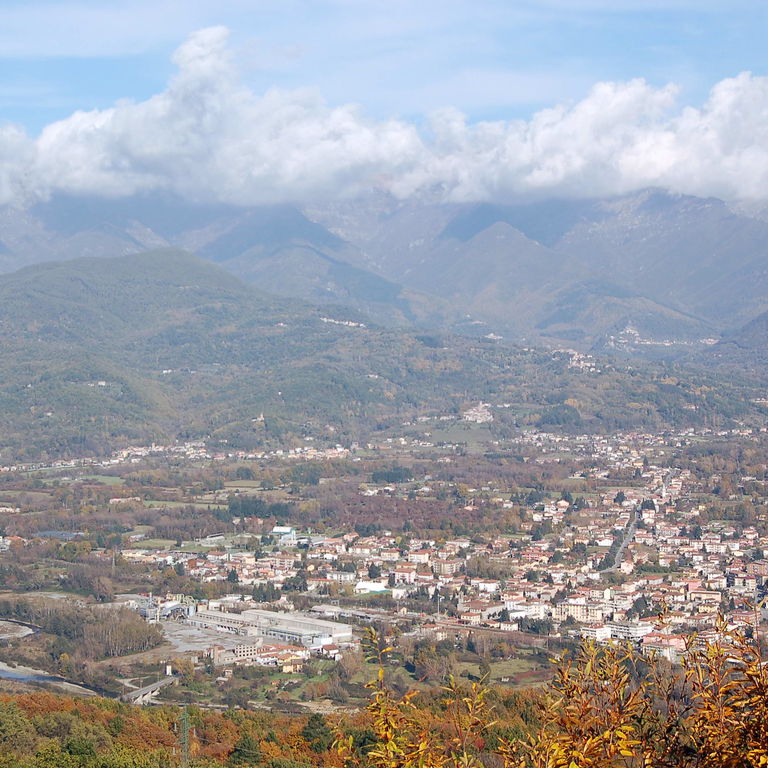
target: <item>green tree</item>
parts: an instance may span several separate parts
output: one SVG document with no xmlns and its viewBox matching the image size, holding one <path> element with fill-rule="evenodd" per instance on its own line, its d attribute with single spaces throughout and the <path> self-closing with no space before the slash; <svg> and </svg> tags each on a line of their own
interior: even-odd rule
<svg viewBox="0 0 768 768">
<path fill-rule="evenodd" d="M 83 759 L 96 757 L 96 749 L 92 740 L 83 736 L 72 736 L 65 741 L 64 746 L 65 751 L 70 755 Z"/>
<path fill-rule="evenodd" d="M 229 764 L 235 766 L 252 766 L 258 764 L 261 758 L 261 754 L 259 741 L 255 737 L 249 733 L 245 732 L 240 737 L 236 743 L 234 749 L 229 758 Z"/>
<path fill-rule="evenodd" d="M 306 724 L 302 730 L 302 736 L 313 751 L 318 753 L 327 751 L 331 745 L 334 739 L 333 734 L 322 715 L 314 712 L 309 718 Z"/>
<path fill-rule="evenodd" d="M 83 763 L 79 756 L 74 755 L 66 751 L 62 751 L 61 746 L 55 742 L 50 742 L 42 747 L 34 756 L 30 764 L 31 768 L 79 768 Z M 26 767 L 27 763 L 21 763 Z"/>
<path fill-rule="evenodd" d="M 254 481 L 254 475 L 253 471 L 250 467 L 246 466 L 238 466 L 235 473 L 235 478 L 239 480 Z"/>
<path fill-rule="evenodd" d="M 34 727 L 20 707 L 15 702 L 0 702 L 0 751 L 28 754 L 33 752 L 37 743 L 37 737 Z"/>
</svg>

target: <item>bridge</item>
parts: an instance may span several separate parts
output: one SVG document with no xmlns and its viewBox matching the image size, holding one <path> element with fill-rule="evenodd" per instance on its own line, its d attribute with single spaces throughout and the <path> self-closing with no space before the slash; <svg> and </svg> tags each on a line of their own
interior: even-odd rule
<svg viewBox="0 0 768 768">
<path fill-rule="evenodd" d="M 148 703 L 156 696 L 161 689 L 170 685 L 175 684 L 179 681 L 176 676 L 168 676 L 144 687 L 126 692 L 120 696 L 120 700 L 126 702 L 141 705 Z"/>
</svg>

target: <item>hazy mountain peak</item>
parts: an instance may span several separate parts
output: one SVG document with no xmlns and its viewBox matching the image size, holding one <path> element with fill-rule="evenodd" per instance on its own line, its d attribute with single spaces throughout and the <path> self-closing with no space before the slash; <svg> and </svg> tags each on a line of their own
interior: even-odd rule
<svg viewBox="0 0 768 768">
<path fill-rule="evenodd" d="M 768 308 L 768 278 L 765 270 L 768 224 L 756 215 L 746 216 L 719 200 L 650 189 L 601 200 L 552 200 L 511 204 L 487 203 L 443 204 L 373 192 L 345 202 L 316 203 L 302 210 L 290 205 L 243 207 L 184 203 L 177 197 L 157 193 L 118 200 L 59 196 L 25 211 L 7 208 L 0 211 L 0 267 L 8 270 L 34 261 L 81 256 L 116 256 L 160 246 L 191 249 L 267 292 L 325 303 L 342 303 L 384 325 L 414 325 L 467 330 L 460 318 L 470 316 L 505 338 L 535 338 L 541 330 L 580 337 L 586 347 L 598 342 L 626 315 L 652 340 L 689 342 L 700 333 L 708 337 L 746 322 Z M 611 290 L 582 288 L 610 276 Z"/>
</svg>

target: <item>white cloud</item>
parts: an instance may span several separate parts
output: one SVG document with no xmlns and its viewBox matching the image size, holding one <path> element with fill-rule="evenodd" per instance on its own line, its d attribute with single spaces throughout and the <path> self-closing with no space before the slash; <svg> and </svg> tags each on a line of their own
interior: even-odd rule
<svg viewBox="0 0 768 768">
<path fill-rule="evenodd" d="M 141 103 L 119 103 L 107 110 L 78 113 L 46 127 L 36 141 L 10 125 L 0 130 L 0 201 L 20 203 L 58 191 L 119 196 L 146 190 L 170 190 L 188 198 L 244 204 L 350 196 L 376 185 L 403 197 L 436 187 L 453 200 L 502 199 L 536 196 L 603 196 L 655 185 L 685 193 L 733 198 L 768 196 L 768 79 L 745 74 L 719 82 L 702 108 L 678 108 L 676 87 L 655 88 L 640 79 L 624 83 L 597 83 L 582 101 L 537 112 L 529 121 L 470 123 L 455 109 L 434 113 L 427 138 L 407 121 L 368 121 L 355 106 L 328 107 L 316 92 L 271 90 L 260 96 L 242 86 L 227 47 L 227 30 L 217 26 L 196 32 L 174 55 L 178 71 L 165 91 Z"/>
<path fill-rule="evenodd" d="M 400 172 L 401 165 L 414 166 L 424 150 L 415 128 L 403 122 L 367 122 L 354 105 L 330 108 L 312 91 L 287 92 L 271 90 L 260 98 L 239 84 L 226 47 L 227 31 L 217 26 L 197 32 L 177 51 L 174 60 L 180 70 L 166 91 L 138 104 L 122 103 L 108 110 L 77 113 L 44 129 L 37 141 L 34 173 L 41 195 L 53 190 L 88 194 L 125 195 L 145 190 L 164 189 L 195 199 L 213 199 L 242 204 L 309 198 L 321 195 L 350 195 L 370 184 L 375 174 Z"/>
<path fill-rule="evenodd" d="M 37 185 L 33 182 L 31 169 L 35 161 L 35 150 L 33 145 L 22 130 L 12 125 L 0 126 L 0 202 L 23 203 L 33 200 L 37 197 L 38 193 Z"/>
</svg>

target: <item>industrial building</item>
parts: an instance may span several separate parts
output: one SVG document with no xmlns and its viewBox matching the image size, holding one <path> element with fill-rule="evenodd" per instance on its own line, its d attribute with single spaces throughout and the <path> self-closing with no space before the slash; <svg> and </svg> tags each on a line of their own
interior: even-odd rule
<svg viewBox="0 0 768 768">
<path fill-rule="evenodd" d="M 188 619 L 189 623 L 195 626 L 248 636 L 267 638 L 280 642 L 312 649 L 318 649 L 327 644 L 347 645 L 353 642 L 352 627 L 343 623 L 319 619 L 314 616 L 298 613 L 281 613 L 263 610 L 250 609 L 239 613 L 231 613 L 218 610 L 203 609 L 198 611 Z"/>
</svg>

